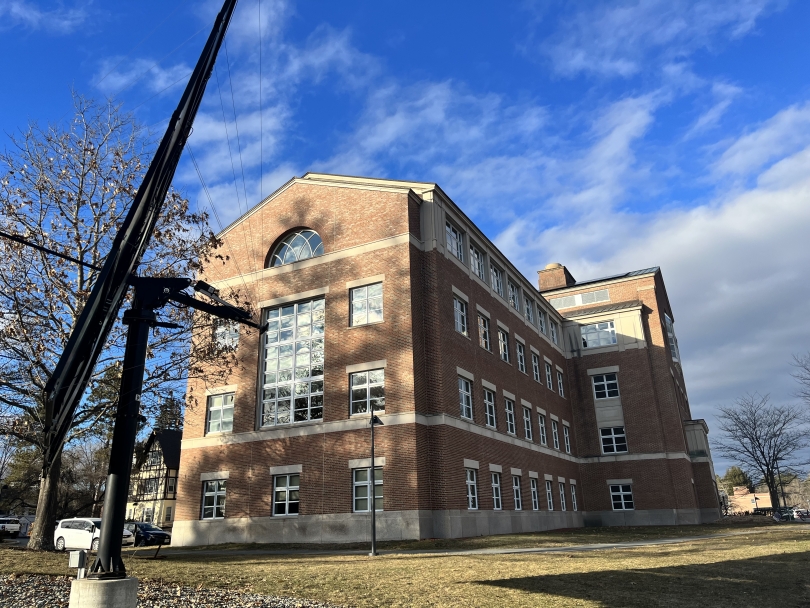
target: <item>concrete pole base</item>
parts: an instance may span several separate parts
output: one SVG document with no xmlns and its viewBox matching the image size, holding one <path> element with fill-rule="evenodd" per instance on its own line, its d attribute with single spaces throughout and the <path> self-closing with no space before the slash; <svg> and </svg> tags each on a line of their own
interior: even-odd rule
<svg viewBox="0 0 810 608">
<path fill-rule="evenodd" d="M 69 608 L 136 608 L 137 602 L 138 579 L 129 577 L 121 579 L 90 579 L 86 578 L 73 580 L 71 586 Z"/>
</svg>

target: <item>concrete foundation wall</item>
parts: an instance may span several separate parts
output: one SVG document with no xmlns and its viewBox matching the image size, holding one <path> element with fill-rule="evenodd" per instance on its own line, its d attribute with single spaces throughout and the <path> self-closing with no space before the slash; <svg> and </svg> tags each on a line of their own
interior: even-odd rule
<svg viewBox="0 0 810 608">
<path fill-rule="evenodd" d="M 695 525 L 717 521 L 720 517 L 719 509 L 662 509 L 615 511 L 592 511 L 583 513 L 584 525 L 588 527 L 611 526 L 679 525 Z"/>
</svg>

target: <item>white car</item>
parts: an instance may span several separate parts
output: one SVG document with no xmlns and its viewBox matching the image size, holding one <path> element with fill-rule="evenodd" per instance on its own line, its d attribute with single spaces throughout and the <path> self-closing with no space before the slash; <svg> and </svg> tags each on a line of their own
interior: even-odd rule
<svg viewBox="0 0 810 608">
<path fill-rule="evenodd" d="M 18 538 L 21 528 L 19 519 L 15 518 L 0 518 L 0 538 L 4 536 L 9 536 L 12 538 Z"/>
<path fill-rule="evenodd" d="M 796 506 L 793 510 L 794 519 L 799 521 L 810 522 L 810 512 L 806 509 L 801 509 Z"/>
<path fill-rule="evenodd" d="M 54 547 L 59 551 L 85 549 L 98 551 L 101 523 L 101 519 L 95 518 L 72 518 L 59 521 L 54 532 Z M 123 528 L 122 533 L 122 546 L 134 545 L 135 539 L 133 533 Z"/>
</svg>

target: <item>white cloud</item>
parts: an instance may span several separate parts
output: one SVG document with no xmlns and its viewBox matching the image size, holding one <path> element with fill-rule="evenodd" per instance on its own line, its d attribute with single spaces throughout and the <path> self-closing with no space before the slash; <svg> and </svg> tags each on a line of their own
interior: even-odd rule
<svg viewBox="0 0 810 608">
<path fill-rule="evenodd" d="M 44 10 L 41 5 L 23 0 L 0 0 L 0 30 L 16 26 L 20 26 L 35 30 L 43 30 L 58 33 L 68 33 L 73 31 L 87 19 L 88 13 L 84 7 L 66 8 L 60 6 L 51 10 Z"/>
<path fill-rule="evenodd" d="M 712 93 L 714 102 L 712 106 L 702 114 L 699 117 L 686 133 L 685 139 L 689 139 L 711 129 L 716 127 L 734 100 L 743 90 L 739 87 L 724 83 L 715 83 L 712 87 Z"/>
</svg>

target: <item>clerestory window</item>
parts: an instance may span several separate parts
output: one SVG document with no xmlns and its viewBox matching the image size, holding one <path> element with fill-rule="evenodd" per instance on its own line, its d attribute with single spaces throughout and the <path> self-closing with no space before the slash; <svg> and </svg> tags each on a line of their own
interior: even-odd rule
<svg viewBox="0 0 810 608">
<path fill-rule="evenodd" d="M 276 248 L 271 257 L 270 266 L 275 267 L 296 262 L 321 255 L 324 253 L 323 243 L 320 237 L 315 231 L 308 229 L 304 229 L 295 231 L 286 236 Z"/>
</svg>

